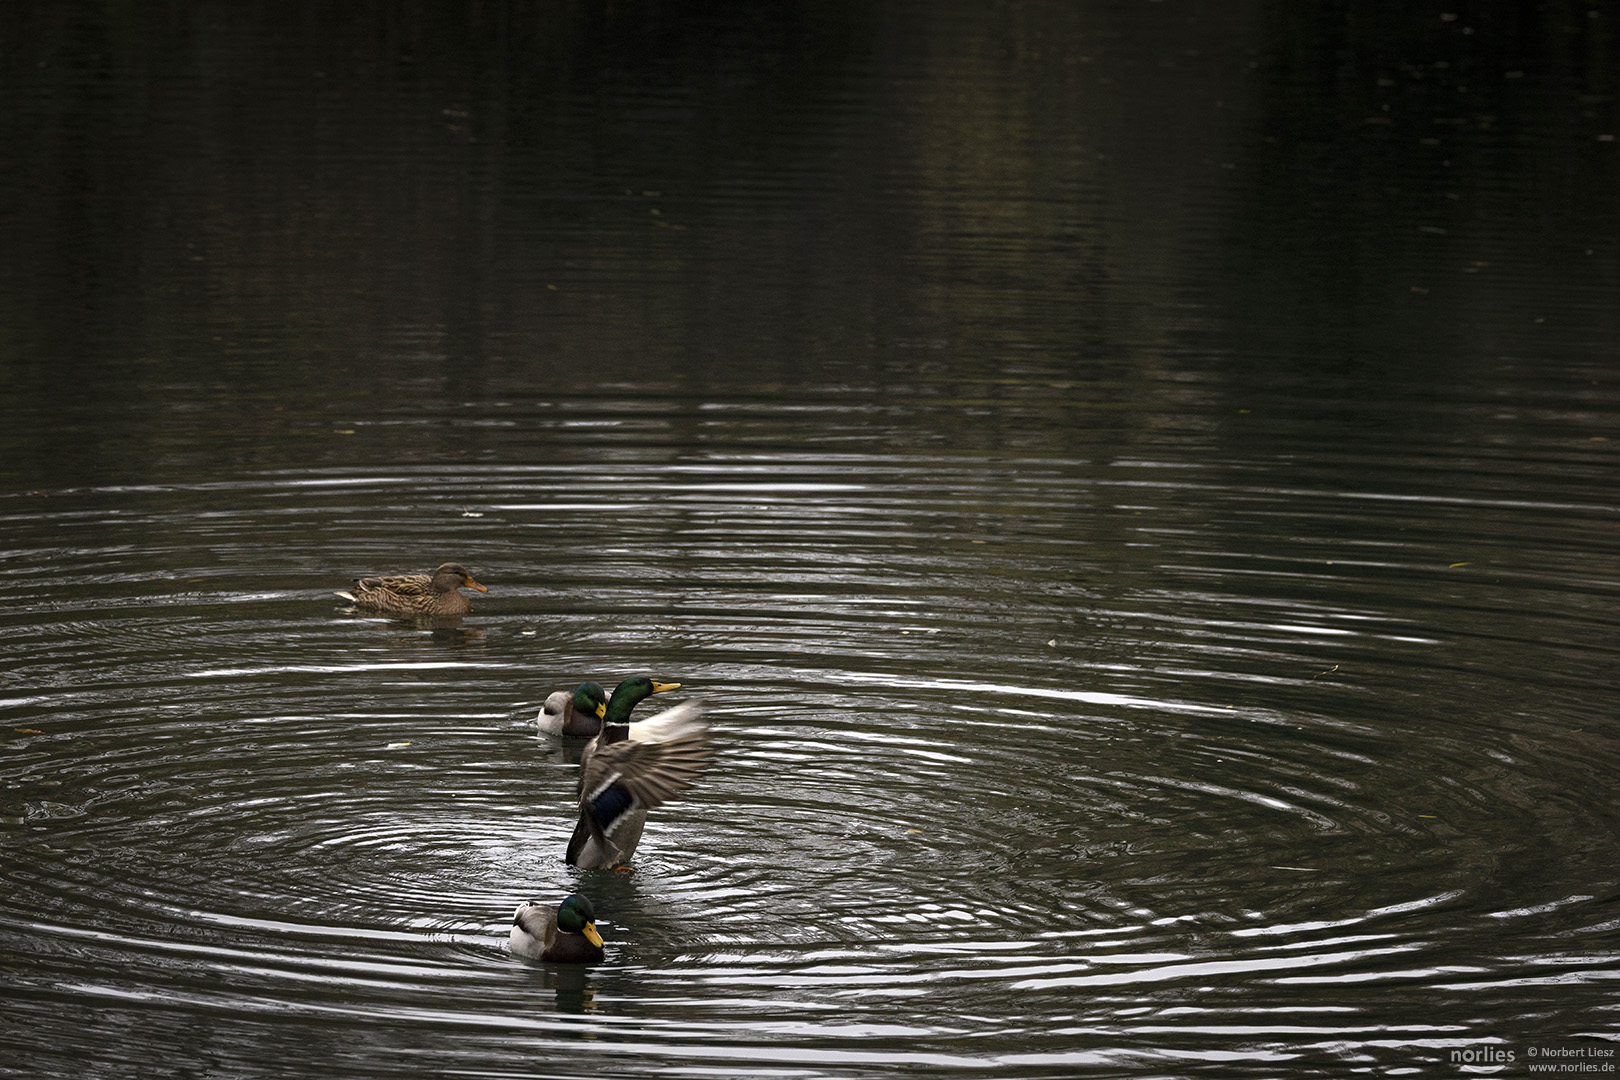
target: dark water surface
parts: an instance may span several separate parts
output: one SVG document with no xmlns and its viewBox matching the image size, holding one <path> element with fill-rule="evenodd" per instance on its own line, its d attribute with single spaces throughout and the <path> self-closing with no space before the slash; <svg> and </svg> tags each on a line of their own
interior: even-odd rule
<svg viewBox="0 0 1620 1080">
<path fill-rule="evenodd" d="M 1293 5 L 1115 5 L 326 7 L 17 5 L 0 34 L 0 650 L 0 1074 L 24 1076 L 1164 1076 L 1527 1075 L 1532 1052 L 1614 1049 L 1620 1036 L 1616 701 L 1620 701 L 1620 14 L 1561 3 L 1483 19 L 1421 8 L 1388 20 Z M 629 877 L 564 867 L 578 747 L 535 736 L 529 722 L 549 690 L 645 670 L 712 701 L 721 754 L 699 788 L 654 816 Z M 491 588 L 461 624 L 431 627 L 354 613 L 330 594 L 359 573 L 425 569 L 452 557 Z M 608 937 L 607 964 L 570 971 L 512 960 L 504 936 L 518 901 L 589 893 Z"/>
</svg>

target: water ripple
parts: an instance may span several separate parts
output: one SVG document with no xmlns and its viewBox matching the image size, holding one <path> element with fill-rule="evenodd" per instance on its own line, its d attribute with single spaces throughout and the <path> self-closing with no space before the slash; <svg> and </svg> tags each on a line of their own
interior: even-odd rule
<svg viewBox="0 0 1620 1080">
<path fill-rule="evenodd" d="M 391 565 L 369 526 L 347 533 L 347 554 L 322 562 L 304 536 L 337 494 L 403 502 L 418 474 L 274 475 L 232 486 L 127 487 L 77 495 L 65 517 L 12 516 L 15 548 L 49 569 L 14 600 L 0 825 L 10 836 L 4 934 L 20 984 L 63 1001 L 235 1016 L 249 999 L 272 1011 L 450 1027 L 467 1039 L 533 1037 L 537 985 L 570 1053 L 620 1051 L 809 1075 L 841 1067 L 998 1070 L 1020 1075 L 1172 1059 L 1186 1064 L 1388 1059 L 1374 1045 L 1437 1055 L 1458 1025 L 1406 1023 L 1367 1008 L 1365 994 L 1547 995 L 1611 982 L 1614 962 L 1556 944 L 1600 936 L 1615 875 L 1579 843 L 1606 811 L 1564 796 L 1564 777 L 1601 774 L 1615 754 L 1574 699 L 1562 731 L 1512 709 L 1483 709 L 1462 727 L 1420 687 L 1457 673 L 1490 679 L 1481 661 L 1455 651 L 1445 615 L 1498 604 L 1495 585 L 1453 574 L 1409 541 L 1316 567 L 1121 513 L 1153 554 L 1146 576 L 1109 550 L 1030 523 L 1128 488 L 1138 507 L 1162 497 L 1259 506 L 1322 551 L 1342 521 L 1303 492 L 1166 479 L 1145 485 L 1042 462 L 1015 499 L 994 493 L 995 458 L 918 459 L 905 467 L 849 455 L 836 482 L 793 477 L 760 462 L 696 462 L 657 501 L 614 491 L 654 474 L 640 468 L 489 469 L 456 550 L 492 588 L 460 627 L 345 613 L 329 591 L 354 572 Z M 702 784 L 652 817 L 632 876 L 573 871 L 560 861 L 572 824 L 577 746 L 534 735 L 531 717 L 549 689 L 650 670 L 710 698 L 720 756 Z M 504 928 L 517 901 L 580 889 L 596 899 L 612 963 L 568 980 L 509 960 Z M 588 511 L 621 526 L 551 545 L 544 568 L 514 557 L 492 532 Z M 1390 589 L 1413 577 L 1444 583 L 1430 612 L 1389 604 Z M 1551 859 L 1591 859 L 1583 888 L 1536 887 Z M 61 524 L 106 528 L 100 543 L 50 541 Z M 1502 641 L 1578 637 L 1568 628 L 1503 632 Z M 1583 501 L 1545 499 L 1534 512 L 1589 515 Z M 1557 589 L 1556 575 L 1521 572 L 1513 588 Z M 1479 499 L 1475 510 L 1518 514 L 1524 499 Z M 1541 847 L 1504 841 L 1534 821 L 1544 829 Z M 195 512 L 202 496 L 241 500 L 230 512 Z M 1361 499 L 1402 519 L 1407 499 Z M 985 492 L 983 506 L 959 506 L 963 484 Z M 1603 630 L 1614 615 L 1593 609 L 1578 616 Z"/>
</svg>

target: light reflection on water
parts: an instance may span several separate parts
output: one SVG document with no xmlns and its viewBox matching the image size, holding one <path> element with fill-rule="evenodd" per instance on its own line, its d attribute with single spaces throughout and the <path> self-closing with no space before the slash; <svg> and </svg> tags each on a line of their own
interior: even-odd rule
<svg viewBox="0 0 1620 1080">
<path fill-rule="evenodd" d="M 74 493 L 72 514 L 106 525 L 109 548 L 51 549 L 57 521 L 35 510 L 8 519 L 13 544 L 36 559 L 36 596 L 15 598 L 5 816 L 13 835 L 7 947 L 29 993 L 85 1006 L 235 1013 L 252 1000 L 312 1018 L 366 1016 L 439 1028 L 465 1055 L 499 1064 L 502 1039 L 534 1031 L 534 990 L 549 986 L 546 1010 L 587 1008 L 597 1039 L 637 1054 L 810 1070 L 988 1067 L 1026 1076 L 1172 1050 L 1194 1066 L 1243 1073 L 1366 1041 L 1430 1057 L 1489 1001 L 1609 979 L 1613 961 L 1578 944 L 1601 932 L 1608 877 L 1586 841 L 1607 811 L 1554 796 L 1570 763 L 1602 749 L 1555 718 L 1515 709 L 1462 720 L 1414 689 L 1456 636 L 1425 607 L 1398 608 L 1362 563 L 1304 572 L 1258 552 L 1229 570 L 1170 545 L 1207 543 L 1196 530 L 1154 537 L 1154 560 L 1085 571 L 1098 516 L 1137 513 L 1091 504 L 1092 468 L 1048 462 L 1044 485 L 1017 500 L 1054 527 L 1034 544 L 992 533 L 999 555 L 970 542 L 1001 463 L 955 464 L 952 501 L 935 498 L 936 462 L 890 459 L 891 486 L 827 485 L 778 532 L 781 507 L 721 465 L 679 486 L 709 514 L 702 530 L 750 537 L 745 548 L 645 519 L 665 503 L 590 498 L 644 472 L 473 470 L 479 516 L 393 522 L 405 548 L 431 548 L 448 529 L 490 590 L 460 628 L 352 614 L 329 590 L 369 564 L 308 572 L 345 532 L 308 529 L 326 510 L 316 477 L 253 477 L 209 491 L 239 509 L 197 515 L 184 486 Z M 561 865 L 577 749 L 532 734 L 533 711 L 550 688 L 647 667 L 713 700 L 722 756 L 699 789 L 654 817 L 633 877 L 571 872 Z M 505 957 L 505 922 L 518 900 L 580 888 L 602 909 L 612 962 L 564 980 Z M 1254 499 L 1301 544 L 1331 546 L 1311 497 L 1202 482 L 1163 491 L 1190 504 Z M 542 560 L 525 564 L 509 527 L 562 506 L 589 507 L 594 528 L 551 533 Z M 854 508 L 879 512 L 872 536 L 851 540 L 867 573 L 853 573 L 841 536 Z M 419 472 L 367 478 L 378 505 L 409 501 Z M 1549 860 L 1586 859 L 1597 877 L 1547 875 Z M 1419 568 L 1428 558 L 1391 540 L 1391 566 Z M 1547 501 L 1537 516 L 1579 518 L 1587 504 Z M 165 595 L 162 568 L 178 553 L 208 569 L 178 568 Z M 1466 609 L 1470 588 L 1452 584 L 1438 611 Z M 1419 992 L 1432 1022 L 1414 1022 L 1400 1004 Z M 1322 574 L 1339 575 L 1331 607 L 1317 601 Z M 145 547 L 120 532 L 133 521 L 159 540 Z"/>
<path fill-rule="evenodd" d="M 1 171 L 0 325 L 0 631 L 0 837 L 0 1058 L 44 1077 L 115 1073 L 131 1060 L 232 1075 L 900 1074 L 1278 1076 L 1450 1067 L 1451 1048 L 1614 1033 L 1616 584 L 1614 468 L 1612 165 L 1521 117 L 1528 104 L 1482 79 L 1422 96 L 1495 40 L 1487 25 L 1451 66 L 1381 72 L 1302 30 L 1209 13 L 1016 10 L 1028 25 L 949 4 L 920 32 L 868 49 L 738 51 L 787 59 L 791 94 L 751 60 L 717 105 L 642 84 L 612 27 L 506 22 L 468 46 L 473 102 L 442 50 L 375 41 L 334 14 L 334 54 L 306 55 L 244 14 L 215 11 L 195 58 L 248 114 L 236 153 L 187 135 L 222 102 L 209 78 L 180 74 L 154 99 L 118 27 L 4 68 L 15 152 Z M 564 867 L 579 747 L 535 736 L 531 719 L 549 690 L 645 670 L 710 700 L 721 753 L 695 791 L 654 815 L 630 877 Z M 466 620 L 433 625 L 357 612 L 331 594 L 358 574 L 424 568 L 458 557 L 489 587 Z M 587 972 L 514 962 L 504 940 L 516 903 L 580 888 L 596 901 L 610 959 Z M 1283 62 L 1317 48 L 1346 76 L 1331 96 Z M 208 65 L 263 49 L 281 61 L 246 82 Z M 559 44 L 555 93 L 511 60 Z M 1504 189 L 1546 216 L 1534 237 L 1490 198 Z M 835 28 L 855 42 L 898 26 L 882 13 Z M 373 87 L 336 59 L 384 48 Z M 73 150 L 130 178 L 75 174 Z M 1567 81 L 1530 79 L 1557 109 Z"/>
</svg>

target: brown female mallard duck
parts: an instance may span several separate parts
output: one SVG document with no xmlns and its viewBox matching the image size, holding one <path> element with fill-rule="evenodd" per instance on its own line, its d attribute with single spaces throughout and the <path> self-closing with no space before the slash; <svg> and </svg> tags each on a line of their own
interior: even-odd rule
<svg viewBox="0 0 1620 1080">
<path fill-rule="evenodd" d="M 354 579 L 352 591 L 338 591 L 336 595 L 360 605 L 398 613 L 421 615 L 464 615 L 471 611 L 470 600 L 457 590 L 463 587 L 486 593 L 488 589 L 474 580 L 464 565 L 454 562 L 443 563 L 431 574 L 405 574 Z"/>
<path fill-rule="evenodd" d="M 594 925 L 594 910 L 588 898 L 578 894 L 570 894 L 556 908 L 532 900 L 518 907 L 509 937 L 509 947 L 514 954 L 531 959 L 555 962 L 589 964 L 600 963 L 604 958 L 603 942 Z"/>
<path fill-rule="evenodd" d="M 643 675 L 621 682 L 610 698 L 598 737 L 581 754 L 579 817 L 565 854 L 566 863 L 584 868 L 614 868 L 628 861 L 638 845 L 648 811 L 692 785 L 707 765 L 713 753 L 702 701 L 690 701 L 634 724 L 628 720 L 634 706 L 650 694 L 677 688 L 678 683 L 657 683 Z"/>
</svg>

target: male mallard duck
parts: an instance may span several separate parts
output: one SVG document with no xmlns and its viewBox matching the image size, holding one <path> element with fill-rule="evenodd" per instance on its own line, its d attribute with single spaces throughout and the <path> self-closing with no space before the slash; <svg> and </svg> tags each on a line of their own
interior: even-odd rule
<svg viewBox="0 0 1620 1080">
<path fill-rule="evenodd" d="M 643 721 L 630 720 L 633 709 L 649 696 L 681 688 L 679 682 L 660 682 L 643 675 L 623 680 L 615 688 L 602 713 L 597 738 L 583 749 L 581 760 L 582 769 L 596 750 L 627 738 L 631 741 L 658 741 L 655 734 L 650 740 L 647 735 L 658 730 L 657 725 L 664 713 Z"/>
<path fill-rule="evenodd" d="M 514 954 L 532 959 L 566 963 L 593 964 L 604 960 L 603 942 L 594 925 L 594 910 L 588 898 L 578 894 L 570 894 L 556 908 L 532 900 L 517 907 L 509 939 L 509 947 Z"/>
<path fill-rule="evenodd" d="M 638 845 L 648 810 L 674 797 L 695 782 L 713 755 L 708 726 L 702 719 L 705 708 L 701 701 L 690 701 L 638 723 L 629 723 L 630 711 L 648 695 L 676 688 L 679 684 L 657 683 L 642 675 L 620 683 L 611 696 L 598 738 L 585 748 L 581 757 L 579 820 L 566 849 L 565 862 L 585 868 L 612 868 L 629 860 Z"/>
<path fill-rule="evenodd" d="M 354 579 L 352 591 L 338 591 L 336 595 L 361 605 L 399 613 L 422 615 L 464 615 L 471 611 L 470 600 L 457 590 L 463 587 L 486 593 L 488 588 L 474 581 L 468 570 L 460 563 L 448 562 L 441 565 L 431 574 L 405 574 Z"/>
<path fill-rule="evenodd" d="M 603 687 L 595 682 L 584 682 L 571 694 L 566 691 L 556 691 L 549 695 L 536 719 L 536 728 L 540 733 L 563 736 L 597 736 L 600 731 L 602 719 L 606 712 L 608 697 Z"/>
</svg>

